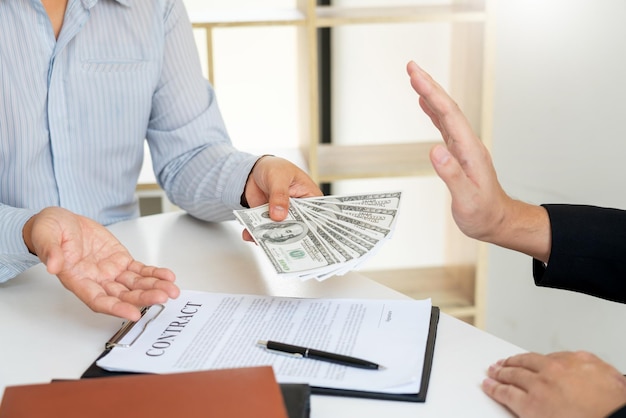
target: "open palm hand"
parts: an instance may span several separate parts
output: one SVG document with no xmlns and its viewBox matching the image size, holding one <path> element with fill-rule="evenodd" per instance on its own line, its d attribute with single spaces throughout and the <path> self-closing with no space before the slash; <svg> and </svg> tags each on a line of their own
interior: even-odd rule
<svg viewBox="0 0 626 418">
<path fill-rule="evenodd" d="M 32 219 L 32 224 L 29 229 L 33 250 L 46 265 L 49 273 L 57 275 L 62 284 L 94 311 L 108 314 L 136 321 L 140 316 L 139 307 L 165 302 L 169 298 L 176 298 L 180 291 L 174 283 L 175 277 L 174 273 L 168 269 L 148 266 L 134 259 L 123 245 L 104 227 L 91 219 L 75 214 L 64 209 L 54 207 L 44 209 Z"/>
</svg>

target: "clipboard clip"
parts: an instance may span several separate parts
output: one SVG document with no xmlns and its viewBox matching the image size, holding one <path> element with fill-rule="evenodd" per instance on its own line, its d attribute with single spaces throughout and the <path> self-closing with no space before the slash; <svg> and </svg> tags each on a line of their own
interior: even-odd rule
<svg viewBox="0 0 626 418">
<path fill-rule="evenodd" d="M 141 317 L 139 321 L 127 321 L 122 326 L 105 344 L 105 349 L 108 350 L 114 348 L 114 347 L 127 348 L 131 347 L 140 337 L 144 332 L 150 323 L 151 322 L 158 317 L 165 308 L 164 304 L 158 304 L 148 307 L 143 307 L 140 309 Z M 159 309 L 151 317 L 145 320 L 141 329 L 131 341 L 127 343 L 121 343 L 122 339 L 138 324 L 143 321 L 146 313 L 153 307 Z"/>
</svg>

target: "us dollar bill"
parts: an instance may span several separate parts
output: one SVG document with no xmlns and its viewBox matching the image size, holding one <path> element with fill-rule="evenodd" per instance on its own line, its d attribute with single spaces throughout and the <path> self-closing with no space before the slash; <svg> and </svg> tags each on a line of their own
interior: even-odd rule
<svg viewBox="0 0 626 418">
<path fill-rule="evenodd" d="M 339 203 L 331 202 L 309 201 L 303 201 L 298 204 L 312 206 L 312 210 L 320 212 L 331 213 L 339 215 L 346 215 L 355 220 L 364 221 L 373 225 L 381 225 L 388 228 L 394 224 L 398 210 L 396 209 L 388 209 L 379 207 L 365 206 L 346 205 Z"/>
<path fill-rule="evenodd" d="M 241 211 L 235 211 L 235 216 L 249 232 L 255 241 L 264 251 L 277 273 L 284 274 L 295 274 L 303 272 L 317 270 L 321 271 L 340 262 L 326 247 L 320 240 L 319 236 L 314 233 L 312 228 L 304 221 L 294 208 L 290 207 L 287 218 L 280 222 L 273 221 L 269 216 L 269 205 L 264 205 L 254 208 Z"/>
<path fill-rule="evenodd" d="M 358 194 L 350 195 L 334 195 L 319 197 L 315 197 L 300 199 L 301 201 L 322 202 L 333 202 L 359 206 L 379 207 L 385 209 L 398 209 L 400 205 L 401 192 L 391 192 L 387 193 Z"/>
<path fill-rule="evenodd" d="M 320 206 L 307 204 L 309 210 L 315 212 L 321 216 L 332 221 L 342 224 L 348 228 L 363 232 L 377 239 L 381 239 L 388 235 L 391 231 L 391 229 L 385 225 L 380 225 L 372 223 L 367 219 L 361 219 L 350 215 L 339 210 L 333 210 L 327 206 Z"/>
</svg>

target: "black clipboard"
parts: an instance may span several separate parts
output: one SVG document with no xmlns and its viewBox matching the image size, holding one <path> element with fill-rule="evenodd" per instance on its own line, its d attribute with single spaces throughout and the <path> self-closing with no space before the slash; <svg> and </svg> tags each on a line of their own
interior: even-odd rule
<svg viewBox="0 0 626 418">
<path fill-rule="evenodd" d="M 337 396 L 374 399 L 413 402 L 425 402 L 429 384 L 434 354 L 435 343 L 440 313 L 440 308 L 432 305 L 428 336 L 425 350 L 424 363 L 423 368 L 420 389 L 419 393 L 391 393 L 340 389 L 310 386 L 310 394 Z M 127 322 L 106 344 L 103 352 L 89 367 L 80 378 L 91 378 L 131 374 L 137 374 L 132 372 L 112 372 L 101 368 L 96 364 L 98 360 L 107 355 L 112 348 L 116 346 L 118 341 L 131 329 L 134 324 L 133 322 Z M 283 391 L 287 385 L 281 384 Z M 304 384 L 300 386 L 306 386 L 308 391 L 309 385 Z M 143 308 L 142 315 L 143 314 L 147 308 Z M 135 338 L 139 338 L 140 334 Z"/>
</svg>

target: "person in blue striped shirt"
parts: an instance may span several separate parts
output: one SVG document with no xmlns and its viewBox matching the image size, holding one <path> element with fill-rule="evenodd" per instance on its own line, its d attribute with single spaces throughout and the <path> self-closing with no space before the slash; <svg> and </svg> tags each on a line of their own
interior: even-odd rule
<svg viewBox="0 0 626 418">
<path fill-rule="evenodd" d="M 156 179 L 170 200 L 193 216 L 210 222 L 231 219 L 233 209 L 269 203 L 273 220 L 285 219 L 289 198 L 322 195 L 308 175 L 287 160 L 271 156 L 260 157 L 234 149 L 219 112 L 214 90 L 203 76 L 189 19 L 181 0 L 26 0 L 22 1 L 0 1 L 0 231 L 0 282 L 7 281 L 40 261 L 92 310 L 133 320 L 141 316 L 138 307 L 162 302 L 179 294 L 173 271 L 148 265 L 134 259 L 104 226 L 139 216 L 135 188 L 142 164 L 145 140 L 149 146 Z"/>
</svg>

